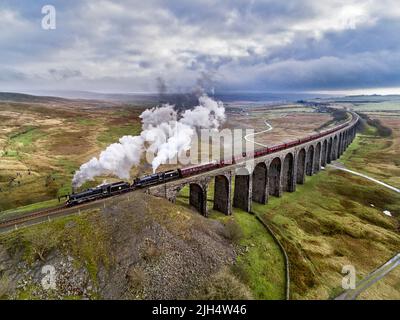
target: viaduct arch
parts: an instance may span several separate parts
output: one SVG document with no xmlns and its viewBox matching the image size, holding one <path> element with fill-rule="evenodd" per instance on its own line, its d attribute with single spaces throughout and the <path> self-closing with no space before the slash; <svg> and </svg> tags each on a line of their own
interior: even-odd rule
<svg viewBox="0 0 400 320">
<path fill-rule="evenodd" d="M 306 175 L 311 176 L 313 175 L 314 171 L 314 146 L 312 145 L 310 145 L 307 152 L 306 161 Z"/>
<path fill-rule="evenodd" d="M 293 154 L 289 152 L 285 157 L 284 160 L 283 164 L 282 181 L 282 188 L 284 192 L 294 192 L 296 183 L 295 179 L 294 162 L 294 158 Z"/>
<path fill-rule="evenodd" d="M 266 204 L 268 201 L 268 170 L 267 166 L 265 162 L 261 162 L 255 166 L 253 173 L 252 185 L 253 197 L 253 201 L 254 201 L 261 204 Z"/>
<path fill-rule="evenodd" d="M 279 157 L 275 157 L 277 158 L 274 158 L 270 165 L 269 170 L 269 195 L 280 197 L 282 193 L 281 182 L 281 166 L 282 168 L 281 160 Z"/>
</svg>

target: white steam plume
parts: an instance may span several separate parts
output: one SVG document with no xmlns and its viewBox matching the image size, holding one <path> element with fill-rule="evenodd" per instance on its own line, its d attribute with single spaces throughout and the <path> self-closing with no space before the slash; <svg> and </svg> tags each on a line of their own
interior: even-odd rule
<svg viewBox="0 0 400 320">
<path fill-rule="evenodd" d="M 152 161 L 153 172 L 161 165 L 189 150 L 192 142 L 192 138 L 195 132 L 195 128 L 201 128 L 218 129 L 220 125 L 225 119 L 225 110 L 222 102 L 217 102 L 205 95 L 199 97 L 199 105 L 191 110 L 187 110 L 179 117 L 173 105 L 166 104 L 161 107 L 146 110 L 139 116 L 142 120 L 142 131 L 140 136 L 125 136 L 120 139 L 118 143 L 114 143 L 107 147 L 106 150 L 102 151 L 98 159 L 94 157 L 89 161 L 81 166 L 74 176 L 72 181 L 74 188 L 78 187 L 88 180 L 92 180 L 97 176 L 112 174 L 122 179 L 129 179 L 131 168 L 139 164 L 144 151 L 150 152 L 156 156 Z"/>
<path fill-rule="evenodd" d="M 177 119 L 177 113 L 174 109 L 174 105 L 166 104 L 162 107 L 154 108 L 145 110 L 139 117 L 142 119 L 142 125 L 143 131 L 151 126 L 156 126 L 160 124 L 165 122 L 176 121 Z"/>
<path fill-rule="evenodd" d="M 167 137 L 162 144 L 157 143 L 150 146 L 152 152 L 157 151 L 156 156 L 152 162 L 153 171 L 155 172 L 159 165 L 167 163 L 168 160 L 180 155 L 190 149 L 192 138 L 195 132 L 193 128 L 218 129 L 220 125 L 225 119 L 225 109 L 222 102 L 217 102 L 205 95 L 204 95 L 199 98 L 199 106 L 197 106 L 191 110 L 186 110 L 179 121 L 175 122 L 171 122 L 167 125 L 169 130 L 167 135 L 159 135 L 159 137 Z"/>
<path fill-rule="evenodd" d="M 182 118 L 180 121 L 182 123 L 194 127 L 203 128 L 218 129 L 221 123 L 225 121 L 225 109 L 222 102 L 217 102 L 209 97 L 204 95 L 199 98 L 199 105 L 192 110 L 187 110 L 183 113 Z"/>
<path fill-rule="evenodd" d="M 124 136 L 119 139 L 119 143 L 114 143 L 108 146 L 105 150 L 101 152 L 98 159 L 94 157 L 89 161 L 81 166 L 79 170 L 75 174 L 72 181 L 73 187 L 78 187 L 88 180 L 92 180 L 97 176 L 108 174 L 113 174 L 122 179 L 128 179 L 130 176 L 130 168 L 139 164 L 142 154 L 144 150 L 143 146 L 144 140 L 139 136 Z"/>
<path fill-rule="evenodd" d="M 160 165 L 168 162 L 168 160 L 172 159 L 176 156 L 178 156 L 190 149 L 192 138 L 195 132 L 194 129 L 189 126 L 178 121 L 167 124 L 161 124 L 159 127 L 165 127 L 163 128 L 169 132 L 162 136 L 166 138 L 160 143 L 161 139 L 151 145 L 149 149 L 157 155 L 152 161 L 153 173 Z M 158 130 L 158 127 L 153 130 Z"/>
</svg>

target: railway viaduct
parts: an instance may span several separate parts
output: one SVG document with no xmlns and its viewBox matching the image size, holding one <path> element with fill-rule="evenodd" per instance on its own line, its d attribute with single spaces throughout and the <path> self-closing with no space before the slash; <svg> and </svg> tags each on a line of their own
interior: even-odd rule
<svg viewBox="0 0 400 320">
<path fill-rule="evenodd" d="M 250 212 L 252 201 L 263 204 L 268 203 L 269 196 L 281 197 L 284 192 L 296 192 L 296 184 L 304 184 L 306 175 L 311 176 L 319 172 L 323 166 L 340 157 L 353 140 L 356 134 L 357 115 L 352 114 L 353 118 L 349 125 L 326 136 L 289 148 L 241 163 L 235 164 L 201 174 L 159 185 L 149 188 L 147 192 L 155 196 L 162 197 L 174 202 L 181 189 L 189 184 L 189 204 L 204 216 L 208 216 L 207 203 L 207 194 L 210 182 L 214 179 L 214 194 L 213 209 L 228 215 L 232 214 L 232 206 Z M 234 182 L 234 188 L 231 187 Z"/>
</svg>

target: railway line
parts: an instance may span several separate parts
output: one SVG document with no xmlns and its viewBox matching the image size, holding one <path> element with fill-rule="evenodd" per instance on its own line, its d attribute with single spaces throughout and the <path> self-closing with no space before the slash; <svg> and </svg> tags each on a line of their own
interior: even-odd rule
<svg viewBox="0 0 400 320">
<path fill-rule="evenodd" d="M 151 186 L 164 184 L 167 180 L 165 177 L 169 179 L 179 179 L 187 177 L 200 175 L 205 172 L 217 169 L 223 167 L 228 167 L 246 161 L 250 158 L 263 156 L 267 154 L 273 153 L 321 138 L 329 135 L 349 126 L 352 122 L 357 121 L 358 117 L 355 113 L 351 113 L 352 115 L 351 119 L 329 130 L 283 144 L 266 147 L 256 150 L 250 154 L 239 155 L 233 156 L 232 163 L 215 162 L 198 165 L 193 167 L 178 169 L 179 174 L 172 172 L 172 171 L 155 174 L 138 179 L 130 186 L 125 187 L 120 193 L 117 189 L 116 193 L 109 192 L 105 196 L 102 192 L 109 190 L 120 183 L 106 186 L 102 186 L 84 191 L 80 194 L 86 194 L 91 193 L 97 195 L 96 197 L 89 197 L 80 203 L 79 194 L 73 194 L 67 202 L 71 205 L 67 205 L 37 211 L 25 214 L 21 216 L 6 220 L 0 221 L 0 232 L 5 232 L 23 226 L 31 225 L 53 217 L 71 214 L 81 210 L 93 207 L 98 207 L 99 203 L 105 203 L 108 199 L 113 198 L 136 191 L 145 190 Z M 271 130 L 271 128 L 264 131 Z"/>
<path fill-rule="evenodd" d="M 106 198 L 101 199 L 90 202 L 85 203 L 71 207 L 65 205 L 53 208 L 46 209 L 33 212 L 26 214 L 10 219 L 0 221 L 0 233 L 2 233 L 13 230 L 26 226 L 35 224 L 40 222 L 47 221 L 52 218 L 64 216 L 80 212 L 86 210 L 94 208 L 98 208 L 104 206 L 109 199 L 115 199 L 119 197 L 128 196 L 130 192 L 139 192 L 143 191 L 139 189 L 137 190 L 132 190 L 112 197 Z"/>
</svg>

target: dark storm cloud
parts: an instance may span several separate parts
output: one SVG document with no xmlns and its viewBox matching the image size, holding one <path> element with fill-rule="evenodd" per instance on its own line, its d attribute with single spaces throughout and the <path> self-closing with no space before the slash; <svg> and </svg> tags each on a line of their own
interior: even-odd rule
<svg viewBox="0 0 400 320">
<path fill-rule="evenodd" d="M 228 90 L 281 90 L 283 89 L 291 91 L 300 90 L 311 90 L 348 89 L 400 86 L 400 55 L 389 52 L 381 52 L 373 54 L 366 53 L 339 58 L 337 57 L 326 57 L 310 60 L 295 60 L 285 61 L 263 66 L 257 65 L 252 68 L 243 69 L 250 72 L 251 76 L 248 76 L 237 81 L 234 76 L 226 78 L 226 83 L 219 89 Z M 246 83 L 245 87 L 242 82 Z"/>
<path fill-rule="evenodd" d="M 0 86 L 35 87 L 115 91 L 159 91 L 160 82 L 153 80 L 160 76 L 169 92 L 176 90 L 189 90 L 201 85 L 222 90 L 322 90 L 373 87 L 400 86 L 399 71 L 400 39 L 397 35 L 400 25 L 400 9 L 396 0 L 303 1 L 291 0 L 282 1 L 272 0 L 249 1 L 173 0 L 167 2 L 159 0 L 139 1 L 133 0 L 67 1 L 53 0 L 57 13 L 57 30 L 47 31 L 41 29 L 41 8 L 47 1 L 19 1 L 3 0 L 0 5 L 0 28 L 7 31 L 0 33 Z"/>
<path fill-rule="evenodd" d="M 27 75 L 22 72 L 17 71 L 6 68 L 1 68 L 0 71 L 0 81 L 12 81 L 10 82 L 17 81 L 22 81 L 27 79 L 28 78 Z"/>
</svg>

